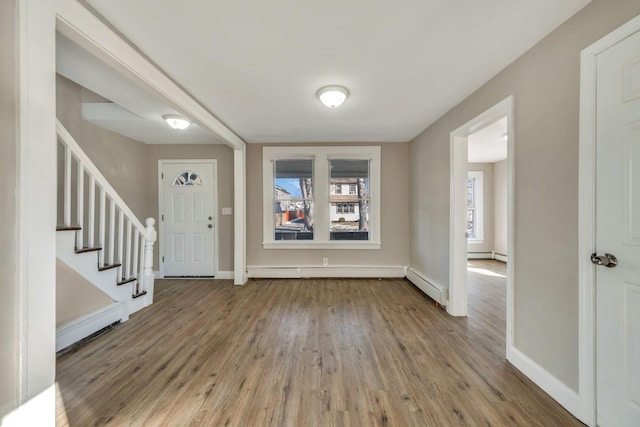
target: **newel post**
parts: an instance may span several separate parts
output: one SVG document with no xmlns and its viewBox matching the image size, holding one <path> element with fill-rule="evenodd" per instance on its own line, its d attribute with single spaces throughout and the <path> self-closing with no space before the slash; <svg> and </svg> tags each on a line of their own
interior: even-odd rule
<svg viewBox="0 0 640 427">
<path fill-rule="evenodd" d="M 151 218 L 146 218 L 146 233 L 144 253 L 144 268 L 143 272 L 144 276 L 145 288 L 152 299 L 153 291 L 154 278 L 153 265 L 153 246 L 157 239 L 157 232 L 154 227 L 155 223 L 155 219 Z"/>
</svg>

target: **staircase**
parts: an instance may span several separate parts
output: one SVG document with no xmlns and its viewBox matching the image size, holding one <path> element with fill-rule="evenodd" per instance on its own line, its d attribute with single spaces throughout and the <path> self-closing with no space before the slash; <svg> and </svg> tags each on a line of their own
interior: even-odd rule
<svg viewBox="0 0 640 427">
<path fill-rule="evenodd" d="M 129 315 L 153 303 L 154 276 L 153 271 L 153 247 L 157 237 L 154 218 L 147 218 L 144 225 L 137 218 L 64 127 L 58 119 L 57 134 L 62 156 L 59 162 L 62 173 L 59 182 L 62 224 L 57 227 L 57 257 L 112 299 L 118 306 L 117 310 L 110 309 L 122 321 L 128 320 Z M 112 314 L 107 321 L 111 324 L 114 319 Z M 96 325 L 84 330 L 94 329 L 100 325 Z"/>
</svg>

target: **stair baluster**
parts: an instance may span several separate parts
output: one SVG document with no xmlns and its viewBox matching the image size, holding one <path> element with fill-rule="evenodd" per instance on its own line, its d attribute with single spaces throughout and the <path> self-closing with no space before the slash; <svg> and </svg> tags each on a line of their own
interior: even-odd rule
<svg viewBox="0 0 640 427">
<path fill-rule="evenodd" d="M 103 289 L 102 285 L 97 285 L 115 300 L 126 304 L 128 308 L 126 316 L 152 302 L 154 277 L 153 270 L 153 247 L 157 237 L 154 218 L 148 218 L 145 226 L 140 222 L 109 183 L 82 150 L 61 123 L 57 121 L 58 138 L 64 149 L 64 167 L 62 171 L 62 216 L 63 225 L 59 230 L 76 232 L 74 240 L 75 249 L 74 253 L 88 253 L 97 252 L 97 274 L 115 274 L 115 282 L 112 289 Z M 74 264 L 72 257 L 65 252 L 64 256 L 68 265 Z M 76 187 L 72 194 L 73 172 L 77 173 Z M 85 274 L 85 277 L 98 277 L 95 272 Z M 118 286 L 131 283 L 127 287 Z M 85 190 L 88 198 L 85 203 Z M 72 208 L 76 213 L 73 219 Z M 124 288 L 130 290 L 123 294 Z M 142 296 L 146 297 L 139 299 L 134 299 Z"/>
<path fill-rule="evenodd" d="M 88 222 L 87 245 L 90 249 L 91 248 L 95 247 L 95 201 L 95 188 L 96 184 L 94 175 L 90 175 L 89 184 L 89 193 L 88 216 Z"/>
<path fill-rule="evenodd" d="M 109 213 L 109 229 L 108 252 L 108 265 L 115 265 L 114 251 L 115 245 L 115 229 L 116 205 L 113 199 L 109 199 L 109 204 L 110 208 Z"/>
<path fill-rule="evenodd" d="M 70 148 L 68 146 L 64 146 L 65 157 L 64 180 L 64 209 L 63 213 L 64 217 L 63 222 L 65 227 L 69 227 L 72 225 L 71 222 L 71 172 L 72 156 Z"/>
<path fill-rule="evenodd" d="M 82 229 L 84 224 L 84 187 L 85 177 L 84 166 L 82 162 L 78 160 L 77 183 L 77 193 L 76 202 L 77 206 L 76 221 L 77 226 L 80 227 L 80 230 L 76 232 L 76 248 L 80 248 L 84 247 L 84 230 Z M 69 148 L 65 146 L 68 151 Z"/>
<path fill-rule="evenodd" d="M 121 282 L 121 280 L 127 279 L 124 274 L 124 258 L 123 254 L 124 254 L 123 250 L 124 246 L 124 213 L 121 209 L 119 213 L 118 228 L 118 258 L 120 266 L 118 270 L 118 278 Z"/>
<path fill-rule="evenodd" d="M 99 227 L 98 242 L 98 246 L 102 248 L 98 255 L 98 266 L 101 267 L 105 266 L 105 247 L 105 230 L 106 226 L 105 222 L 106 202 L 106 196 L 104 188 L 100 187 L 99 192 L 100 197 L 99 212 Z"/>
</svg>

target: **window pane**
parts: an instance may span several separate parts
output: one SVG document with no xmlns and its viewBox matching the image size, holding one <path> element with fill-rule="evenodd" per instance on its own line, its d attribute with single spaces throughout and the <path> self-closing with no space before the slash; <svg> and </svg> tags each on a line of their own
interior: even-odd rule
<svg viewBox="0 0 640 427">
<path fill-rule="evenodd" d="M 330 172 L 330 240 L 369 240 L 369 160 L 353 160 L 333 159 L 329 161 Z"/>
<path fill-rule="evenodd" d="M 467 206 L 468 210 L 466 232 L 466 237 L 470 239 L 476 239 L 476 221 L 475 198 L 475 194 L 476 182 L 475 178 L 469 178 L 467 182 Z"/>
<path fill-rule="evenodd" d="M 467 190 L 467 222 L 466 237 L 471 241 L 483 241 L 483 171 L 468 171 Z"/>
<path fill-rule="evenodd" d="M 275 240 L 313 240 L 314 217 L 313 188 L 313 159 L 286 159 L 274 161 L 274 177 L 275 182 L 274 197 Z"/>
<path fill-rule="evenodd" d="M 175 177 L 173 182 L 173 186 L 197 186 L 205 184 L 203 180 L 197 173 L 189 171 L 181 173 Z"/>
</svg>

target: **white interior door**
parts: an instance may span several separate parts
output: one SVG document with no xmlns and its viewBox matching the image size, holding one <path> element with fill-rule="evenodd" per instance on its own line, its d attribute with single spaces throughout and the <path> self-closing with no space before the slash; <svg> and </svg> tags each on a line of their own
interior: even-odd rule
<svg viewBox="0 0 640 427">
<path fill-rule="evenodd" d="M 214 197 L 215 193 L 215 172 L 213 163 L 163 163 L 162 172 L 163 204 L 162 208 L 163 228 L 163 256 L 165 277 L 213 277 L 215 273 L 215 215 L 216 209 Z"/>
<path fill-rule="evenodd" d="M 640 33 L 636 33 L 597 56 L 596 165 L 596 244 L 598 261 L 609 262 L 603 255 L 612 253 L 617 259 L 618 265 L 611 269 L 603 265 L 596 266 L 596 362 L 597 416 L 598 426 L 640 426 Z"/>
</svg>

